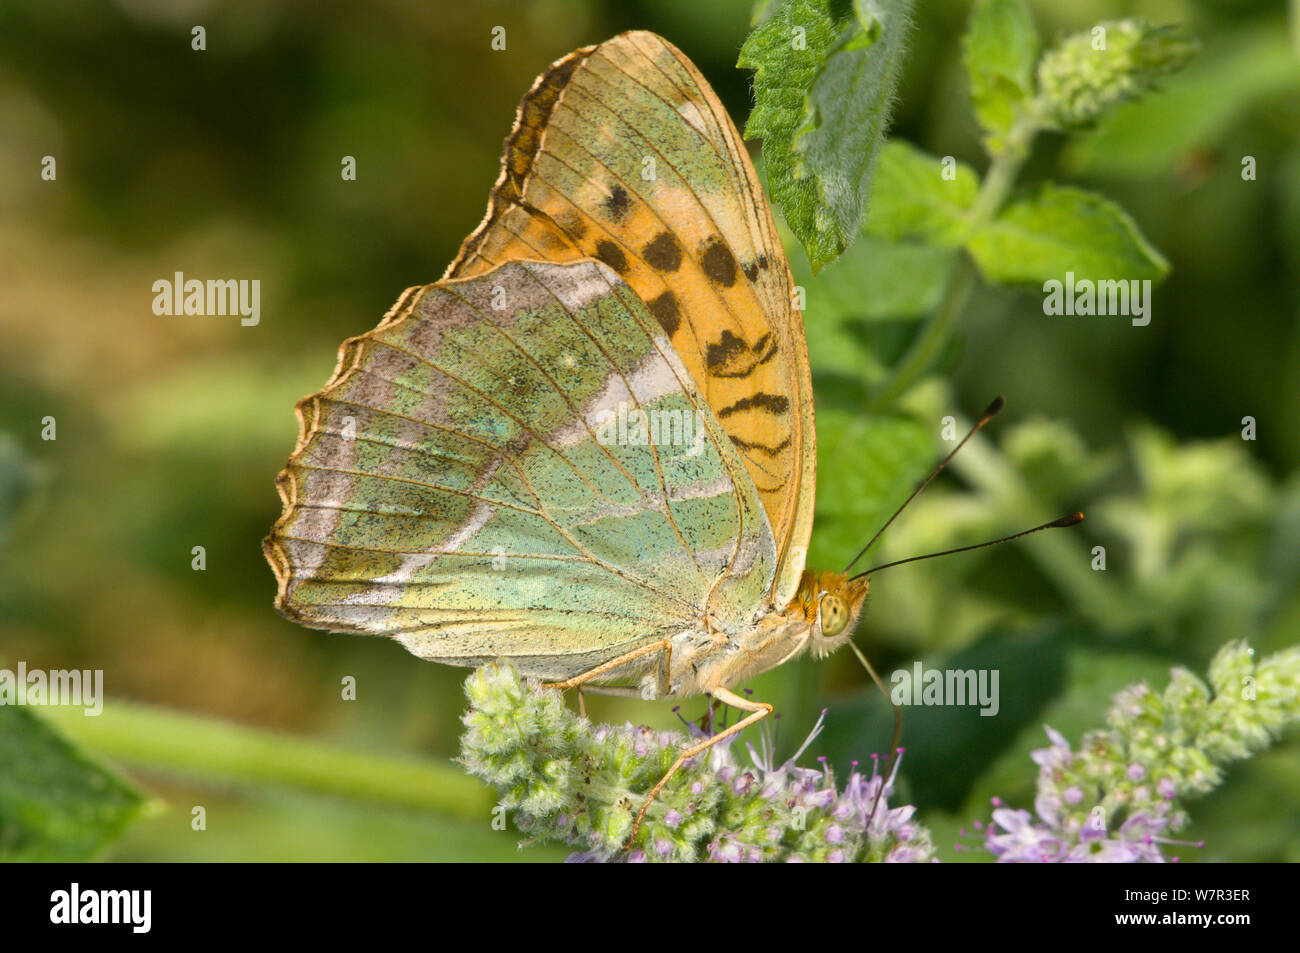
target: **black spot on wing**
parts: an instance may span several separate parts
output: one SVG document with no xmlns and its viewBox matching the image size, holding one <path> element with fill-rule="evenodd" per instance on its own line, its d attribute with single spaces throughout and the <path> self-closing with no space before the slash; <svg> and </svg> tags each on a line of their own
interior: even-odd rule
<svg viewBox="0 0 1300 953">
<path fill-rule="evenodd" d="M 720 239 L 715 236 L 705 243 L 700 258 L 702 267 L 706 275 L 714 282 L 725 287 L 731 287 L 736 280 L 737 262 L 729 247 Z"/>
<path fill-rule="evenodd" d="M 654 268 L 662 272 L 673 272 L 679 268 L 682 260 L 681 248 L 674 237 L 667 231 L 661 233 L 645 246 L 642 252 L 643 259 Z"/>
<path fill-rule="evenodd" d="M 775 445 L 770 445 L 742 440 L 734 435 L 729 435 L 734 445 L 742 451 L 761 451 L 773 456 L 778 455 L 790 445 L 790 440 L 788 436 Z"/>
<path fill-rule="evenodd" d="M 587 224 L 580 216 L 572 215 L 556 222 L 568 236 L 575 241 L 583 238 L 587 231 Z"/>
<path fill-rule="evenodd" d="M 607 239 L 603 239 L 596 245 L 596 257 L 621 275 L 626 274 L 628 269 L 628 265 L 626 257 L 618 245 Z"/>
<path fill-rule="evenodd" d="M 724 329 L 718 339 L 708 345 L 705 356 L 706 364 L 711 370 L 721 370 L 734 362 L 738 358 L 750 350 L 745 342 L 729 330 Z"/>
<path fill-rule="evenodd" d="M 753 262 L 743 268 L 743 270 L 746 277 L 751 283 L 757 280 L 759 272 L 759 268 L 756 262 Z"/>
<path fill-rule="evenodd" d="M 609 217 L 616 222 L 621 222 L 626 215 L 631 206 L 631 200 L 626 190 L 617 184 L 611 190 L 609 196 L 602 202 Z"/>
<path fill-rule="evenodd" d="M 729 330 L 724 330 L 716 341 L 709 344 L 705 354 L 706 368 L 715 377 L 745 377 L 752 373 L 755 369 L 773 358 L 778 350 L 770 333 L 765 333 L 753 345 L 749 345 Z"/>
<path fill-rule="evenodd" d="M 681 320 L 678 304 L 674 294 L 670 291 L 666 291 L 648 303 L 648 307 L 652 315 L 656 318 L 670 339 L 680 326 Z"/>
<path fill-rule="evenodd" d="M 784 396 L 760 392 L 744 398 L 732 404 L 717 411 L 718 418 L 723 418 L 746 410 L 759 408 L 778 414 L 783 414 L 789 411 L 789 399 Z"/>
</svg>

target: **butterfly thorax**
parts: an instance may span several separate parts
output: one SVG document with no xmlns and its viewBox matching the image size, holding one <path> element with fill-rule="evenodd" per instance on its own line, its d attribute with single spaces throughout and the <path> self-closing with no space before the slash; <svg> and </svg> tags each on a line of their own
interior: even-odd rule
<svg viewBox="0 0 1300 953">
<path fill-rule="evenodd" d="M 869 589 L 869 579 L 849 579 L 844 573 L 805 571 L 795 596 L 783 610 L 772 609 L 741 631 L 730 635 L 710 629 L 682 633 L 674 642 L 670 680 L 672 696 L 686 696 L 710 692 L 716 688 L 731 688 L 809 651 L 820 660 L 849 640 L 860 617 Z"/>
</svg>

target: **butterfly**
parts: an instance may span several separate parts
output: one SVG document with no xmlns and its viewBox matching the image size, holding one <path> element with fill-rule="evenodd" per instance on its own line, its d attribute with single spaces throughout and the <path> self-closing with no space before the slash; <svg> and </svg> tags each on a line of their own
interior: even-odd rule
<svg viewBox="0 0 1300 953">
<path fill-rule="evenodd" d="M 813 398 L 805 334 L 790 271 L 769 207 L 739 133 L 702 75 L 682 52 L 651 32 L 630 32 L 564 56 L 539 77 L 520 104 L 486 214 L 439 282 L 406 290 L 374 330 L 345 342 L 328 385 L 299 403 L 300 439 L 277 483 L 284 509 L 263 546 L 278 581 L 276 607 L 289 618 L 320 629 L 392 636 L 421 658 L 471 667 L 500 657 L 553 687 L 655 697 L 708 695 L 746 714 L 729 728 L 687 749 L 643 801 L 633 835 L 658 791 L 687 758 L 770 714 L 772 706 L 732 691 L 746 680 L 807 652 L 821 658 L 848 642 L 868 596 L 869 578 L 805 570 L 817 474 Z"/>
</svg>

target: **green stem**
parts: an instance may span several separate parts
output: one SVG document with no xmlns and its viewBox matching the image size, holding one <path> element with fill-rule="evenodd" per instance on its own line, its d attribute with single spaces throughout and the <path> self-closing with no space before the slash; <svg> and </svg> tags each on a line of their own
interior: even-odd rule
<svg viewBox="0 0 1300 953">
<path fill-rule="evenodd" d="M 975 268 L 969 257 L 962 252 L 949 275 L 943 298 L 902 361 L 896 366 L 888 379 L 870 399 L 867 410 L 872 415 L 885 410 L 900 396 L 912 387 L 928 369 L 949 338 L 959 316 L 964 310 L 974 286 Z"/>
<path fill-rule="evenodd" d="M 205 781 L 254 785 L 273 784 L 320 794 L 386 803 L 417 810 L 476 819 L 488 818 L 494 799 L 487 789 L 450 765 L 416 759 L 354 751 L 290 735 L 130 702 L 107 701 L 100 716 L 86 716 L 81 708 L 53 707 L 43 710 L 59 728 L 90 749 L 141 770 L 192 777 Z"/>
<path fill-rule="evenodd" d="M 1018 148 L 1002 154 L 992 162 L 977 195 L 968 212 L 967 218 L 972 227 L 984 224 L 994 218 L 1009 195 L 1012 187 L 1027 154 L 1027 149 Z"/>
<path fill-rule="evenodd" d="M 973 289 L 976 269 L 969 255 L 962 251 L 949 275 L 943 298 L 904 357 L 870 399 L 867 408 L 869 413 L 881 413 L 925 375 L 948 341 L 960 315 L 964 310 Z M 966 217 L 970 232 L 994 218 L 1010 193 L 1016 177 L 1028 153 L 1029 144 L 1037 127 L 1027 120 L 1010 133 L 1005 151 L 994 158 Z"/>
</svg>

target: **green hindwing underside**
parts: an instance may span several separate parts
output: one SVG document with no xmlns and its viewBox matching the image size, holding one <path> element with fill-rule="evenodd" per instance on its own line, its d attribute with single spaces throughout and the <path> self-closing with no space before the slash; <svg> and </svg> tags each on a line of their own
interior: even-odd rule
<svg viewBox="0 0 1300 953">
<path fill-rule="evenodd" d="M 320 628 L 394 636 L 420 657 L 469 666 L 494 657 L 511 658 L 527 675 L 564 678 L 653 639 L 702 626 L 707 604 L 711 622 L 727 631 L 752 620 L 775 573 L 775 543 L 758 495 L 732 445 L 647 308 L 612 270 L 597 261 L 567 263 L 511 262 L 479 276 L 409 290 L 374 331 L 345 343 L 335 375 L 323 391 L 300 402 L 300 442 L 278 482 L 286 509 L 263 547 L 281 583 L 277 606 L 290 618 Z"/>
</svg>

